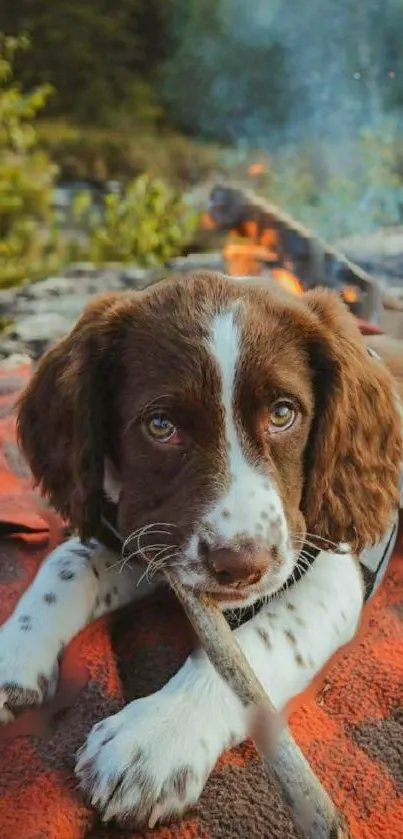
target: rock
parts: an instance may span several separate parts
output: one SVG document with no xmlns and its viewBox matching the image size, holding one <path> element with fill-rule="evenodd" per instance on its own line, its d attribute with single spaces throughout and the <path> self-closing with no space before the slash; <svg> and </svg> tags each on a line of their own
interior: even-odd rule
<svg viewBox="0 0 403 839">
<path fill-rule="evenodd" d="M 16 301 L 12 311 L 13 318 L 18 321 L 22 318 L 32 317 L 36 315 L 62 316 L 73 323 L 80 315 L 83 309 L 93 296 L 91 293 L 77 293 L 75 294 L 68 294 L 64 296 L 56 298 L 52 297 L 39 299 L 33 303 L 31 300 L 19 299 Z"/>
<path fill-rule="evenodd" d="M 122 272 L 121 279 L 125 288 L 142 289 L 157 282 L 160 279 L 167 273 L 165 267 L 143 268 L 126 266 Z"/>
<path fill-rule="evenodd" d="M 357 258 L 366 258 L 378 260 L 390 257 L 402 257 L 403 253 L 403 226 L 398 225 L 378 229 L 369 234 L 358 234 L 347 237 L 337 242 L 337 246 L 345 252 L 354 253 Z"/>
<path fill-rule="evenodd" d="M 16 298 L 16 291 L 12 289 L 0 290 L 0 316 L 10 316 L 12 311 L 13 306 Z"/>
<path fill-rule="evenodd" d="M 186 256 L 172 259 L 167 262 L 167 267 L 172 270 L 179 271 L 208 270 L 221 272 L 225 272 L 225 260 L 220 252 L 213 252 L 211 253 L 190 253 Z"/>
<path fill-rule="evenodd" d="M 14 353 L 5 358 L 1 362 L 1 366 L 2 370 L 7 371 L 11 371 L 31 364 L 31 359 L 29 355 L 21 353 Z"/>
<path fill-rule="evenodd" d="M 21 287 L 16 293 L 17 299 L 37 300 L 43 298 L 56 297 L 75 292 L 77 287 L 76 281 L 63 276 L 57 276 L 55 277 L 49 277 L 48 279 Z"/>
<path fill-rule="evenodd" d="M 69 266 L 65 271 L 63 275 L 67 279 L 81 280 L 80 288 L 91 289 L 91 293 L 96 293 L 96 291 L 111 290 L 117 290 L 127 288 L 142 288 L 154 282 L 163 272 L 163 268 L 140 268 L 138 265 L 122 264 L 98 267 L 90 263 L 77 263 Z"/>
<path fill-rule="evenodd" d="M 0 291 L 0 316 L 12 319 L 13 323 L 4 329 L 0 335 L 0 360 L 18 353 L 27 353 L 32 358 L 38 358 L 53 341 L 63 336 L 73 327 L 86 305 L 93 296 L 104 291 L 120 291 L 143 288 L 157 281 L 167 270 L 162 268 L 145 269 L 135 265 L 114 265 L 99 267 L 89 263 L 78 263 L 70 265 L 60 276 L 53 276 L 41 281 L 24 285 L 17 288 Z"/>
<path fill-rule="evenodd" d="M 94 275 L 97 271 L 97 267 L 93 263 L 87 262 L 80 263 L 72 263 L 65 269 L 64 273 L 64 277 L 76 279 L 82 277 L 87 277 L 92 274 Z"/>
<path fill-rule="evenodd" d="M 1 336 L 0 347 L 0 362 L 3 367 L 4 360 L 6 360 L 15 355 L 28 355 L 30 358 L 37 357 L 34 351 L 23 344 L 23 343 L 16 340 L 7 339 Z"/>
<path fill-rule="evenodd" d="M 28 344 L 32 342 L 52 341 L 63 336 L 71 327 L 71 320 L 59 314 L 50 312 L 46 312 L 36 315 L 34 314 L 19 320 L 12 325 L 6 328 L 3 333 L 4 337 L 16 341 Z"/>
<path fill-rule="evenodd" d="M 403 294 L 403 226 L 392 226 L 378 229 L 369 234 L 362 234 L 348 237 L 336 243 L 337 248 L 351 260 L 368 272 L 380 279 L 390 292 Z"/>
</svg>

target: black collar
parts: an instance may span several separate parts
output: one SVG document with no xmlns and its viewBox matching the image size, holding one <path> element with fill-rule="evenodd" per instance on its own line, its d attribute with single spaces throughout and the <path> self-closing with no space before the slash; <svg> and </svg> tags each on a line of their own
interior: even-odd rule
<svg viewBox="0 0 403 839">
<path fill-rule="evenodd" d="M 312 565 L 320 552 L 320 550 L 304 544 L 301 549 L 305 560 L 303 567 L 297 566 L 281 588 L 276 593 L 276 597 L 293 587 L 306 573 Z M 229 610 L 224 613 L 229 626 L 234 629 L 245 623 L 254 617 L 267 603 L 267 598 L 257 601 L 249 607 Z"/>
</svg>

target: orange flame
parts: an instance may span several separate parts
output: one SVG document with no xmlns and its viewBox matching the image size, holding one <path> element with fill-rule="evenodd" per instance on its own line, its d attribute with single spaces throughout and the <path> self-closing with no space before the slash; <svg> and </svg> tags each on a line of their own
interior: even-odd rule
<svg viewBox="0 0 403 839">
<path fill-rule="evenodd" d="M 357 289 L 353 286 L 349 286 L 342 289 L 342 294 L 343 300 L 347 303 L 355 303 L 359 300 L 359 295 Z"/>
<path fill-rule="evenodd" d="M 255 177 L 259 175 L 264 174 L 267 170 L 267 166 L 263 163 L 253 163 L 255 164 L 251 164 L 248 168 L 247 173 L 250 177 Z"/>
<path fill-rule="evenodd" d="M 241 243 L 233 243 L 230 241 L 223 247 L 223 255 L 226 262 L 226 269 L 231 276 L 258 276 L 261 272 L 261 266 L 260 259 L 266 260 L 268 256 L 267 249 L 251 242 Z"/>
<path fill-rule="evenodd" d="M 223 254 L 226 264 L 226 269 L 229 275 L 234 276 L 260 276 L 262 273 L 262 262 L 270 263 L 276 258 L 271 249 L 251 242 L 233 242 L 229 241 L 224 247 Z M 303 294 L 303 287 L 295 275 L 290 271 L 285 268 L 273 267 L 271 272 L 273 279 L 286 290 L 294 294 L 299 296 Z"/>
<path fill-rule="evenodd" d="M 216 226 L 213 220 L 208 212 L 204 212 L 201 218 L 201 225 L 202 229 L 207 230 L 211 230 L 215 229 Z"/>
<path fill-rule="evenodd" d="M 230 232 L 222 251 L 226 266 L 226 271 L 231 276 L 248 276 L 257 277 L 262 275 L 262 264 L 266 263 L 271 269 L 271 277 L 288 292 L 299 296 L 304 293 L 303 285 L 288 266 L 279 267 L 278 242 L 278 234 L 274 227 L 260 231 L 257 223 L 253 220 L 246 220 L 243 224 L 243 234 L 244 238 L 240 238 L 235 229 Z M 250 166 L 247 172 L 251 175 L 258 175 L 265 172 L 267 168 L 264 163 L 255 163 Z M 215 228 L 215 223 L 207 211 L 202 217 L 202 227 L 206 230 Z"/>
<path fill-rule="evenodd" d="M 280 268 L 273 268 L 271 271 L 273 278 L 286 290 L 296 295 L 301 296 L 304 292 L 303 286 L 299 281 L 296 276 L 286 269 Z"/>
</svg>

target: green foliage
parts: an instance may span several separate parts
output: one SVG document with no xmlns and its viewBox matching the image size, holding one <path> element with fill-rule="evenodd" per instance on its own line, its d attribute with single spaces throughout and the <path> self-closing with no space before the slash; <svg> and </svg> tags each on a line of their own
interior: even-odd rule
<svg viewBox="0 0 403 839">
<path fill-rule="evenodd" d="M 106 197 L 104 210 L 101 214 L 90 207 L 88 195 L 82 195 L 77 201 L 75 209 L 76 220 L 88 235 L 88 241 L 80 256 L 97 264 L 115 262 L 128 263 L 132 262 L 145 267 L 160 265 L 174 255 L 178 254 L 183 246 L 188 242 L 197 225 L 197 216 L 187 207 L 179 193 L 162 180 L 143 175 L 129 183 L 123 195 L 112 193 Z"/>
<path fill-rule="evenodd" d="M 111 194 L 106 197 L 102 212 L 89 205 L 87 196 L 76 209 L 76 221 L 81 223 L 88 242 L 83 246 L 61 235 L 51 207 L 57 169 L 39 143 L 34 125 L 36 116 L 44 107 L 52 89 L 47 84 L 25 93 L 13 77 L 17 52 L 29 48 L 27 39 L 0 36 L 0 287 L 6 287 L 55 273 L 69 259 L 79 256 L 99 263 L 110 262 L 136 262 L 142 265 L 157 265 L 178 252 L 193 232 L 197 220 L 184 203 L 180 193 L 163 180 L 144 175 L 129 183 L 123 195 Z M 95 147 L 89 143 L 88 150 L 94 159 Z M 144 171 L 144 160 L 139 164 L 139 170 Z"/>
<path fill-rule="evenodd" d="M 55 261 L 54 235 L 49 230 L 52 189 L 56 172 L 55 167 L 44 153 L 37 148 L 33 122 L 37 113 L 43 108 L 50 93 L 50 87 L 45 85 L 24 93 L 14 79 L 13 71 L 16 53 L 29 47 L 26 38 L 7 38 L 0 35 L 0 287 L 20 283 L 28 276 L 33 277 L 46 274 L 52 267 Z"/>
<path fill-rule="evenodd" d="M 50 81 L 55 90 L 55 96 L 48 102 L 47 116 L 62 116 L 86 124 L 119 126 L 124 122 L 130 121 L 132 127 L 156 124 L 163 115 L 150 81 L 154 64 L 153 51 L 158 44 L 158 5 L 156 0 L 119 0 L 118 4 L 107 0 L 14 0 L 0 4 L 0 29 L 10 32 L 26 31 L 36 48 L 27 62 L 20 56 L 18 68 L 25 83 L 30 86 Z"/>
</svg>

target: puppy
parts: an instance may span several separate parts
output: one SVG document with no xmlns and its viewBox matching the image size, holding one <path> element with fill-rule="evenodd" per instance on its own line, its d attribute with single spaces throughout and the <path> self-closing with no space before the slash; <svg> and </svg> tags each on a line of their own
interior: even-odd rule
<svg viewBox="0 0 403 839">
<path fill-rule="evenodd" d="M 238 627 L 234 631 L 247 658 L 278 710 L 308 685 L 335 652 L 356 635 L 365 596 L 379 580 L 394 544 L 402 453 L 401 415 L 393 378 L 377 357 L 369 354 L 352 317 L 334 293 L 319 288 L 298 299 L 251 281 L 233 280 L 217 274 L 197 273 L 168 280 L 139 293 L 106 294 L 92 301 L 70 334 L 44 355 L 18 406 L 19 439 L 38 485 L 56 509 L 71 522 L 78 534 L 50 555 L 0 631 L 0 715 L 5 723 L 27 704 L 40 704 L 55 691 L 59 651 L 95 617 L 134 601 L 161 583 L 161 571 L 168 567 L 184 585 L 211 595 Z M 176 817 L 196 802 L 220 753 L 245 738 L 247 722 L 240 703 L 203 654 L 191 655 L 176 675 L 158 693 L 136 701 L 94 727 L 79 754 L 76 771 L 82 790 L 104 818 L 139 828 Z M 123 562 L 119 562 L 120 541 L 124 542 Z"/>
</svg>

